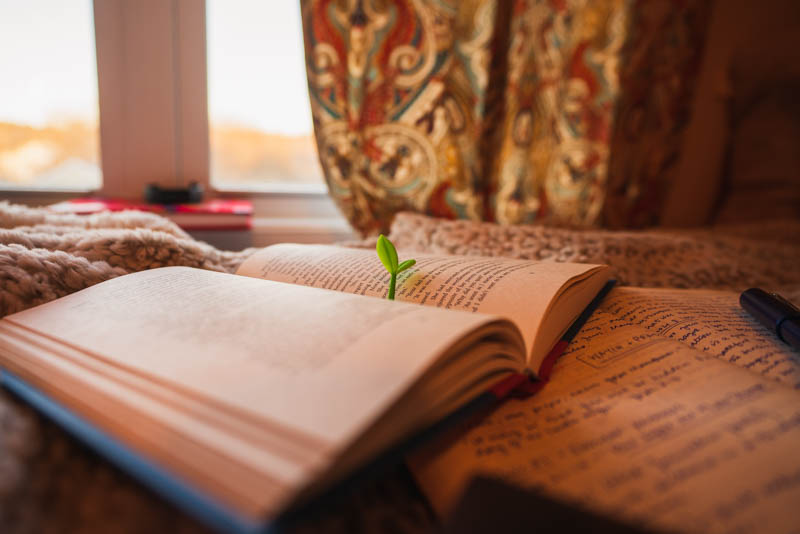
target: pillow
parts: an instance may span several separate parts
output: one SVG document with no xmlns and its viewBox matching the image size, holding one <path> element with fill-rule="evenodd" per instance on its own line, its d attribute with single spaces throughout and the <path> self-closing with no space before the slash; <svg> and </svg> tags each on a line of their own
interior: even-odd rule
<svg viewBox="0 0 800 534">
<path fill-rule="evenodd" d="M 761 9 L 758 24 L 753 24 L 747 39 L 733 53 L 730 76 L 732 92 L 729 110 L 731 130 L 720 201 L 716 215 L 716 222 L 748 221 L 770 218 L 800 218 L 800 49 L 797 45 L 797 37 L 800 33 L 800 2 L 778 2 Z"/>
</svg>

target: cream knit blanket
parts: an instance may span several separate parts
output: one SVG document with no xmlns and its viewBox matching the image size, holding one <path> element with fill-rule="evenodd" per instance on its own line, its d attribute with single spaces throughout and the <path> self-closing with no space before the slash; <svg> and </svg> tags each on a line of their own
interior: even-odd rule
<svg viewBox="0 0 800 534">
<path fill-rule="evenodd" d="M 0 317 L 33 306 L 46 302 L 111 278 L 136 271 L 172 265 L 189 266 L 232 273 L 251 251 L 235 252 L 222 252 L 207 244 L 195 240 L 170 221 L 157 215 L 132 211 L 81 216 L 53 213 L 41 208 L 32 208 L 0 202 Z"/>
</svg>

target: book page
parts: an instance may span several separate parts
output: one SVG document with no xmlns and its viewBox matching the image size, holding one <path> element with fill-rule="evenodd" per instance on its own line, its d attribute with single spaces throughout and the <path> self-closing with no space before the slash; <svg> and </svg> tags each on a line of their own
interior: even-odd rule
<svg viewBox="0 0 800 534">
<path fill-rule="evenodd" d="M 174 267 L 135 273 L 6 318 L 12 322 L 49 335 L 111 361 L 120 366 L 245 413 L 303 429 L 323 441 L 338 442 L 350 429 L 363 423 L 366 413 L 387 402 L 468 331 L 492 318 L 357 297 L 350 295 L 187 268 Z M 322 411 L 318 403 L 319 399 L 336 399 Z"/>
<path fill-rule="evenodd" d="M 759 323 L 739 305 L 739 293 L 727 291 L 631 288 L 617 288 L 606 297 L 600 307 L 621 319 L 641 327 L 660 336 L 679 341 L 690 347 L 712 354 L 718 358 L 766 377 L 780 381 L 796 389 L 800 389 L 800 354 Z"/>
<path fill-rule="evenodd" d="M 297 469 L 288 469 L 282 482 L 290 491 L 310 482 L 315 470 L 323 469 L 423 377 L 424 373 L 467 337 L 485 329 L 494 346 L 514 351 L 517 371 L 523 368 L 522 341 L 508 323 L 486 316 L 450 311 L 181 267 L 167 267 L 119 277 L 52 302 L 5 318 L 2 323 L 24 328 L 28 332 L 45 336 L 130 375 L 132 379 L 115 378 L 132 386 L 141 377 L 193 401 L 206 403 L 216 411 L 293 439 L 296 449 L 315 452 L 298 460 Z M 47 387 L 47 377 L 55 368 L 26 368 L 30 360 L 23 358 L 11 362 L 32 376 L 39 387 Z M 415 423 L 411 420 L 398 420 L 395 427 L 400 434 Z M 414 399 L 433 410 L 441 398 Z M 6 350 L 0 356 L 2 364 L 14 354 Z M 173 432 L 165 408 L 163 425 Z M 82 388 L 71 388 L 71 395 L 81 395 Z M 168 431 L 161 441 L 169 448 Z M 150 416 L 158 418 L 159 410 L 150 410 Z"/>
<path fill-rule="evenodd" d="M 396 299 L 435 307 L 498 315 L 508 318 L 520 328 L 529 353 L 537 352 L 531 359 L 531 367 L 536 371 L 539 363 L 575 318 L 598 292 L 609 276 L 602 276 L 607 268 L 595 265 L 543 262 L 498 258 L 424 255 L 415 253 L 416 265 L 398 276 Z M 388 291 L 389 277 L 374 251 L 322 245 L 301 245 L 283 244 L 268 247 L 254 254 L 243 263 L 236 274 L 375 297 L 385 297 Z M 550 308 L 559 292 L 572 281 L 582 280 L 599 271 L 604 272 L 586 282 L 583 291 L 568 292 L 559 300 L 560 306 L 550 314 Z M 559 326 L 537 334 L 546 318 Z"/>
<path fill-rule="evenodd" d="M 680 341 L 665 338 L 608 311 L 598 309 L 556 365 L 549 384 L 537 395 L 523 400 L 512 400 L 412 458 L 411 466 L 421 486 L 439 512 L 446 514 L 474 472 L 493 474 L 519 484 L 582 503 L 598 511 L 664 529 L 685 532 L 791 532 L 800 522 L 800 467 L 800 391 L 717 359 Z"/>
</svg>

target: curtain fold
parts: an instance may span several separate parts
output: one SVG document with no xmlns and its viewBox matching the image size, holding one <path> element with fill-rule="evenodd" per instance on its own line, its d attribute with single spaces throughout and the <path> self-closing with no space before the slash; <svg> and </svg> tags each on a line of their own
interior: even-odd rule
<svg viewBox="0 0 800 534">
<path fill-rule="evenodd" d="M 708 1 L 692 0 L 302 0 L 302 8 L 309 91 L 320 160 L 331 195 L 353 226 L 364 234 L 386 229 L 396 211 L 409 210 L 436 216 L 515 223 L 541 223 L 578 226 L 654 225 L 688 116 L 693 85 L 708 18 Z"/>
</svg>

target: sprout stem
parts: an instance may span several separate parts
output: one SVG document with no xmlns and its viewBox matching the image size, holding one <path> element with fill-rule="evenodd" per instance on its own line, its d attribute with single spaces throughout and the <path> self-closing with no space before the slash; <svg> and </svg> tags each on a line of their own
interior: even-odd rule
<svg viewBox="0 0 800 534">
<path fill-rule="evenodd" d="M 395 294 L 397 274 L 393 273 L 391 275 L 388 295 L 386 299 L 392 300 L 396 299 L 395 298 Z"/>
</svg>

